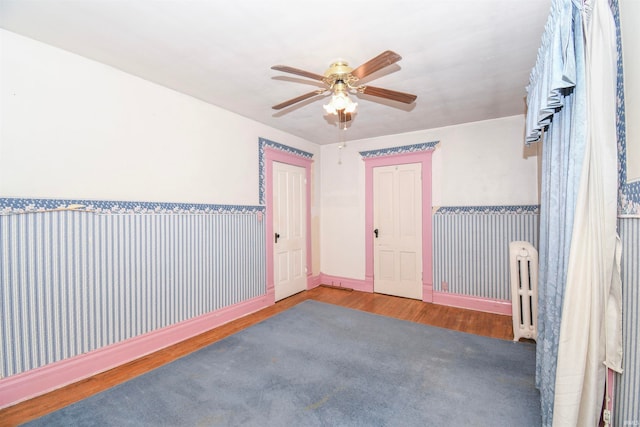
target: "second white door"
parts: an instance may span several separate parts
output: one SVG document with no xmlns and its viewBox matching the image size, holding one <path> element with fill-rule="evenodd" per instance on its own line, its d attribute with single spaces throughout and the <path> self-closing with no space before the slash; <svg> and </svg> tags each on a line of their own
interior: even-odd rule
<svg viewBox="0 0 640 427">
<path fill-rule="evenodd" d="M 422 300 L 422 189 L 420 164 L 405 164 L 400 165 L 377 167 L 373 169 L 373 176 L 374 240 L 374 292 Z"/>
<path fill-rule="evenodd" d="M 275 300 L 277 301 L 302 291 L 306 289 L 307 284 L 306 247 L 306 184 L 305 180 L 306 172 L 304 168 L 274 161 L 273 168 L 273 226 L 274 234 L 273 238 L 274 250 L 274 282 Z"/>
</svg>

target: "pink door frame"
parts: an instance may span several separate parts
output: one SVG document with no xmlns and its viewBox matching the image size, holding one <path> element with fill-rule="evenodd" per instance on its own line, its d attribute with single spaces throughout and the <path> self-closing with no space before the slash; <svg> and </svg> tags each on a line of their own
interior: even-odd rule
<svg viewBox="0 0 640 427">
<path fill-rule="evenodd" d="M 422 282 L 423 286 L 422 301 L 427 302 L 433 302 L 433 268 L 432 245 L 432 207 L 431 203 L 432 171 L 431 164 L 433 149 L 423 151 L 388 155 L 369 158 L 365 158 L 365 239 L 365 281 L 368 287 L 373 291 L 374 276 L 373 219 L 373 169 L 376 167 L 415 163 L 420 163 L 422 170 L 422 257 L 423 273 Z"/>
<path fill-rule="evenodd" d="M 265 170 L 265 192 L 266 234 L 265 242 L 266 246 L 266 273 L 267 295 L 270 302 L 275 304 L 274 273 L 274 263 L 273 238 L 274 234 L 273 225 L 273 162 L 279 162 L 305 168 L 306 188 L 306 210 L 305 214 L 306 222 L 306 262 L 307 288 L 310 288 L 310 281 L 312 260 L 311 253 L 311 170 L 312 160 L 291 153 L 265 146 L 264 148 Z"/>
</svg>

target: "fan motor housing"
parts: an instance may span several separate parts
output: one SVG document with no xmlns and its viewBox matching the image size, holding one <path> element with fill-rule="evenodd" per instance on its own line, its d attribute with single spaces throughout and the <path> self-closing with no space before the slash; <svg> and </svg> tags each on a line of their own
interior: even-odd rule
<svg viewBox="0 0 640 427">
<path fill-rule="evenodd" d="M 325 71 L 324 76 L 327 77 L 335 76 L 337 77 L 349 74 L 353 69 L 349 66 L 347 62 L 341 60 L 335 62 L 331 64 L 327 70 Z"/>
<path fill-rule="evenodd" d="M 327 85 L 332 89 L 336 83 L 343 83 L 349 87 L 358 80 L 355 76 L 351 75 L 352 69 L 345 60 L 337 60 L 331 64 L 324 74 L 325 78 L 324 80 Z"/>
</svg>

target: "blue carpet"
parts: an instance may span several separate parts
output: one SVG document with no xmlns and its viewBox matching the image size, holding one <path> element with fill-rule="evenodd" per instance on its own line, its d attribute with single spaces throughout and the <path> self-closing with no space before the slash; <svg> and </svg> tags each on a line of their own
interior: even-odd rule
<svg viewBox="0 0 640 427">
<path fill-rule="evenodd" d="M 134 379 L 29 423 L 33 426 L 409 426 L 537 426 L 541 424 L 539 393 L 534 387 L 535 345 L 487 338 L 423 325 L 313 301 L 307 301 L 225 339 Z"/>
</svg>

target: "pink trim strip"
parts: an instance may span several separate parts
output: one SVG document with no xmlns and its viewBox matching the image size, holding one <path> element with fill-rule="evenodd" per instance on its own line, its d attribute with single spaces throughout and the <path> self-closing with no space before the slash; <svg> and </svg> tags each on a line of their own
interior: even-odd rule
<svg viewBox="0 0 640 427">
<path fill-rule="evenodd" d="M 491 299 L 471 296 L 458 294 L 454 294 L 442 292 L 433 292 L 433 303 L 438 304 L 474 310 L 491 313 L 512 316 L 512 302 L 505 300 Z"/>
<path fill-rule="evenodd" d="M 425 292 L 431 291 L 433 295 L 433 303 L 491 313 L 512 316 L 512 305 L 511 301 L 504 300 L 490 299 L 464 295 L 439 292 L 434 292 L 432 288 L 427 289 L 425 285 Z M 365 292 L 373 293 L 373 283 L 368 281 L 337 276 L 320 273 L 320 280 L 321 284 L 328 285 L 339 286 Z"/>
<path fill-rule="evenodd" d="M 84 354 L 2 379 L 0 383 L 0 408 L 7 407 L 92 376 L 180 342 L 273 304 L 273 300 L 265 295 L 252 299 L 130 339 Z"/>
<path fill-rule="evenodd" d="M 308 282 L 307 289 L 309 290 L 319 286 L 322 282 L 321 281 L 321 276 L 319 275 L 315 276 L 311 276 L 308 278 Z"/>
<path fill-rule="evenodd" d="M 265 242 L 266 246 L 266 254 L 267 294 L 273 296 L 272 304 L 275 300 L 274 279 L 273 234 L 274 236 L 273 224 L 273 162 L 278 162 L 288 164 L 305 168 L 306 188 L 306 253 L 307 275 L 307 288 L 309 288 L 311 280 L 311 268 L 312 264 L 311 249 L 311 170 L 312 160 L 294 154 L 279 150 L 266 146 L 264 149 L 265 167 L 265 174 L 266 236 Z"/>
<path fill-rule="evenodd" d="M 320 278 L 321 284 L 327 285 L 338 286 L 355 290 L 360 291 L 366 292 L 373 293 L 373 283 L 366 280 L 352 279 L 338 276 L 334 276 L 321 273 Z"/>
</svg>

